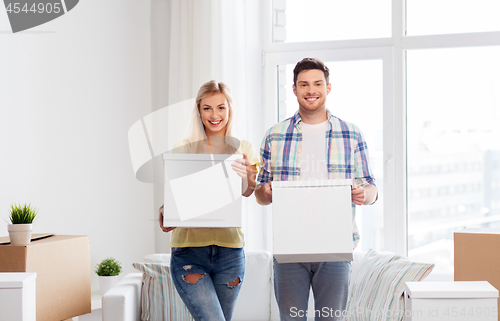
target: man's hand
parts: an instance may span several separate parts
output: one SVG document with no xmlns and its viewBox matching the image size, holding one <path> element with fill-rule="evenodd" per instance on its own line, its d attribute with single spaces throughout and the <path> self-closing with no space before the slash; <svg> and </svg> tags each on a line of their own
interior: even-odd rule
<svg viewBox="0 0 500 321">
<path fill-rule="evenodd" d="M 363 187 L 357 185 L 353 185 L 352 188 L 352 202 L 357 205 L 363 205 L 363 203 L 365 199 L 365 191 Z"/>
<path fill-rule="evenodd" d="M 270 203 L 272 203 L 272 186 L 271 181 L 263 186 L 263 189 L 264 195 L 269 202 Z"/>
<path fill-rule="evenodd" d="M 265 184 L 257 186 L 255 193 L 256 198 L 258 203 L 261 205 L 268 205 L 273 202 L 272 201 L 272 187 L 271 182 Z"/>
<path fill-rule="evenodd" d="M 378 192 L 376 186 L 368 184 L 364 186 L 353 185 L 352 190 L 352 202 L 357 205 L 368 205 L 372 204 L 377 200 L 378 196 Z"/>
<path fill-rule="evenodd" d="M 160 227 L 161 228 L 163 232 L 169 232 L 176 228 L 177 227 L 164 227 L 163 225 L 163 221 L 164 205 L 162 205 L 159 209 L 159 219 L 158 219 Z"/>
</svg>

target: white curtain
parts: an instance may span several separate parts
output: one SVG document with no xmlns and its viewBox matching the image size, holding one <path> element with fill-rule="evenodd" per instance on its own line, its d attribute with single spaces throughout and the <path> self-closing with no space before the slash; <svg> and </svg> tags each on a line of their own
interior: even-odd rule
<svg viewBox="0 0 500 321">
<path fill-rule="evenodd" d="M 264 31 L 261 19 L 262 11 L 268 0 L 166 0 L 168 5 L 162 2 L 164 17 L 153 11 L 153 18 L 157 20 L 168 19 L 157 24 L 164 26 L 168 30 L 165 34 L 153 32 L 153 52 L 157 41 L 168 41 L 165 46 L 157 45 L 158 48 L 169 48 L 164 51 L 167 56 L 165 66 L 159 66 L 161 70 L 166 70 L 168 74 L 166 79 L 157 82 L 168 88 L 156 88 L 157 95 L 165 98 L 157 100 L 170 105 L 195 97 L 200 86 L 211 79 L 224 82 L 230 87 L 234 104 L 235 127 L 238 137 L 252 142 L 258 152 L 265 128 L 261 128 L 262 91 L 262 35 Z M 245 240 L 247 249 L 268 249 L 267 223 L 268 219 L 252 194 L 250 199 L 244 199 L 243 206 Z M 155 68 L 155 59 L 153 59 L 153 68 Z M 161 74 L 158 78 L 166 77 Z"/>
<path fill-rule="evenodd" d="M 248 4 L 244 0 L 170 0 L 170 48 L 169 63 L 170 67 L 169 78 L 169 103 L 175 103 L 182 100 L 191 98 L 195 96 L 200 85 L 211 79 L 227 82 L 233 91 L 237 91 L 241 87 L 245 87 L 245 79 L 239 79 L 238 74 L 242 75 L 245 70 L 245 8 Z M 238 84 L 234 81 L 238 79 Z"/>
</svg>

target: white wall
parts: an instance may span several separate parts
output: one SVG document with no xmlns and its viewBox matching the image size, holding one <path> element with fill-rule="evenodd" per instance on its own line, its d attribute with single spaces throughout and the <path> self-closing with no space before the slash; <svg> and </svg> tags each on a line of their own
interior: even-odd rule
<svg viewBox="0 0 500 321">
<path fill-rule="evenodd" d="M 170 14 L 170 1 L 160 0 L 151 0 L 151 28 L 152 68 L 151 72 L 152 78 L 152 106 L 153 110 L 158 110 L 169 105 L 168 93 L 169 83 L 169 64 L 170 58 L 169 54 L 170 48 Z M 160 228 L 155 226 L 154 232 L 155 244 L 155 253 L 170 253 L 170 241 L 171 233 L 164 233 Z M 153 203 L 156 210 L 163 204 L 163 184 L 154 184 L 154 199 Z"/>
<path fill-rule="evenodd" d="M 134 177 L 128 149 L 127 131 L 134 122 L 151 112 L 151 82 L 150 1 L 115 0 L 111 1 L 84 0 L 64 16 L 40 26 L 18 34 L 12 34 L 5 10 L 0 9 L 0 216 L 7 220 L 10 203 L 15 202 L 30 202 L 39 209 L 39 217 L 34 226 L 34 233 L 52 232 L 57 234 L 86 235 L 91 237 L 92 269 L 104 257 L 113 256 L 122 262 L 125 273 L 132 271 L 131 263 L 142 260 L 145 255 L 154 251 L 153 229 L 156 225 L 153 206 L 153 185 L 138 182 Z M 7 236 L 7 222 L 0 218 L 0 236 Z M 98 289 L 97 278 L 93 272 L 92 287 L 94 291 Z"/>
</svg>

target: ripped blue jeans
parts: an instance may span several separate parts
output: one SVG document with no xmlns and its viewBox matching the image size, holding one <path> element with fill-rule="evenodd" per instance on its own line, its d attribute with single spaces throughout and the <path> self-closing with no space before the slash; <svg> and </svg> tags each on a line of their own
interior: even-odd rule
<svg viewBox="0 0 500 321">
<path fill-rule="evenodd" d="M 212 246 L 198 247 L 172 248 L 170 268 L 174 284 L 180 296 L 195 320 L 200 321 L 204 320 L 213 321 L 227 321 L 231 320 L 238 295 L 244 278 L 245 266 L 245 257 L 243 248 L 230 248 L 211 245 Z"/>
</svg>

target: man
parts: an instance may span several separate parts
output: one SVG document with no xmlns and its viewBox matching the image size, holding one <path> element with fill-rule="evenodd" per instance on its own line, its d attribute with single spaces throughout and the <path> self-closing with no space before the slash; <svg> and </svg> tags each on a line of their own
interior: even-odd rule
<svg viewBox="0 0 500 321">
<path fill-rule="evenodd" d="M 377 190 L 372 173 L 368 164 L 367 146 L 359 129 L 354 125 L 341 120 L 331 114 L 326 108 L 326 99 L 331 90 L 329 79 L 329 69 L 317 58 L 304 58 L 295 66 L 293 90 L 299 104 L 299 109 L 294 116 L 275 125 L 267 131 L 261 146 L 261 168 L 258 179 L 260 185 L 255 194 L 259 204 L 266 205 L 272 203 L 272 192 L 271 181 L 303 180 L 308 179 L 354 179 L 352 192 L 353 214 L 355 205 L 366 205 L 374 203 L 377 198 Z M 315 300 L 315 311 L 316 320 L 341 320 L 346 306 L 351 269 L 350 262 L 279 263 L 274 258 L 274 267 L 275 293 L 280 311 L 281 320 L 306 320 L 306 315 L 309 292 L 312 286 Z M 353 242 L 355 247 L 359 240 L 359 235 L 354 221 Z M 328 311 L 330 313 L 318 313 Z"/>
</svg>

